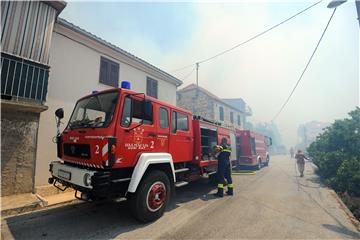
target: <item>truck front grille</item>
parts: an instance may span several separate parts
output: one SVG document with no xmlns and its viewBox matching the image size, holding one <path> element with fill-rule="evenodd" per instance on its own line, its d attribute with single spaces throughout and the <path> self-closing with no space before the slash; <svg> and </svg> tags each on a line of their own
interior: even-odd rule
<svg viewBox="0 0 360 240">
<path fill-rule="evenodd" d="M 62 146 L 64 146 L 64 155 L 80 158 L 86 159 L 90 159 L 90 145 L 88 144 L 72 144 L 66 143 Z"/>
</svg>

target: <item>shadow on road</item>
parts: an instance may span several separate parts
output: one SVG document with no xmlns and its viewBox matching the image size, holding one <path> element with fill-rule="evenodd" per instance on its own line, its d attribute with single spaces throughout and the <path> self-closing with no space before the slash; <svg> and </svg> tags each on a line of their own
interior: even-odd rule
<svg viewBox="0 0 360 240">
<path fill-rule="evenodd" d="M 345 235 L 349 236 L 355 239 L 359 239 L 360 237 L 360 233 L 352 231 L 343 226 L 339 226 L 330 224 L 323 224 L 322 226 L 332 231 Z"/>
<path fill-rule="evenodd" d="M 111 239 L 123 233 L 133 231 L 139 228 L 154 224 L 155 223 L 144 224 L 137 222 L 131 215 L 127 202 L 123 201 L 118 202 L 108 201 L 109 202 L 91 203 L 85 203 L 73 204 L 12 217 L 3 220 L 2 225 L 6 222 L 8 228 L 12 235 L 16 239 Z M 215 188 L 203 180 L 200 180 L 182 188 L 177 189 L 176 194 L 172 199 L 168 206 L 166 211 L 171 211 L 179 207 L 180 204 L 199 199 L 206 201 L 213 199 L 209 193 Z"/>
</svg>

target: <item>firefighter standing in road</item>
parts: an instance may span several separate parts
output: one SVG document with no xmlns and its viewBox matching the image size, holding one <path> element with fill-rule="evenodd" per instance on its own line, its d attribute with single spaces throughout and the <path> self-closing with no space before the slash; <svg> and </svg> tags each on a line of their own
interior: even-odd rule
<svg viewBox="0 0 360 240">
<path fill-rule="evenodd" d="M 294 150 L 292 146 L 290 149 L 290 155 L 292 159 L 294 156 Z"/>
<path fill-rule="evenodd" d="M 305 159 L 309 159 L 303 154 L 304 153 L 300 150 L 299 149 L 295 156 L 297 164 L 298 170 L 300 173 L 300 177 L 303 177 L 304 176 L 303 172 L 304 174 L 305 160 Z"/>
<path fill-rule="evenodd" d="M 231 150 L 229 146 L 227 144 L 227 140 L 224 138 L 222 142 L 221 146 L 217 146 L 216 149 L 218 153 L 217 160 L 218 158 L 218 168 L 217 175 L 218 179 L 217 192 L 215 195 L 219 197 L 223 197 L 224 193 L 224 186 L 226 182 L 227 180 L 227 185 L 228 189 L 227 194 L 229 195 L 233 195 L 233 184 L 231 174 L 231 165 L 230 158 Z M 226 181 L 225 180 L 226 177 Z"/>
</svg>

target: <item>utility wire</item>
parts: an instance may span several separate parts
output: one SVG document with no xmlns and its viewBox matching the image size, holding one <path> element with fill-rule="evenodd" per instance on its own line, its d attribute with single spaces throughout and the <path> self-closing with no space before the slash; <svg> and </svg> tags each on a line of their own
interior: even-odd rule
<svg viewBox="0 0 360 240">
<path fill-rule="evenodd" d="M 204 59 L 192 64 L 187 65 L 183 67 L 176 69 L 170 72 L 176 72 L 190 67 L 195 65 L 197 63 L 204 63 L 222 55 L 235 49 L 261 36 L 279 26 L 294 18 L 308 10 L 322 2 L 322 0 L 319 1 L 313 4 L 299 12 L 286 19 L 279 23 L 275 25 L 260 33 L 259 33 L 252 37 L 230 48 L 219 53 L 208 58 Z"/>
<path fill-rule="evenodd" d="M 196 63 L 192 64 L 190 64 L 181 68 L 180 68 L 170 71 L 172 73 L 185 69 L 189 68 L 190 67 L 195 65 Z"/>
<path fill-rule="evenodd" d="M 190 72 L 181 79 L 182 81 L 186 80 L 189 76 L 192 76 L 190 75 L 194 72 L 195 68 L 195 66 Z"/>
<path fill-rule="evenodd" d="M 311 62 L 313 57 L 315 54 L 325 34 L 332 19 L 335 13 L 336 9 L 337 8 L 335 8 L 328 21 L 324 30 L 323 31 L 321 36 L 314 50 L 307 63 L 298 80 L 295 85 L 290 94 L 280 109 L 277 113 L 272 120 L 273 121 L 278 117 L 285 107 L 289 101 L 291 97 L 295 91 L 303 76 Z"/>
</svg>

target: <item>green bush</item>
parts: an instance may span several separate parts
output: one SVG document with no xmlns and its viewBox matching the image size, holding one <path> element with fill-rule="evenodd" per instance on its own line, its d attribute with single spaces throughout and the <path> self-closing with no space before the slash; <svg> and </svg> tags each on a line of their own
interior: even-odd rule
<svg viewBox="0 0 360 240">
<path fill-rule="evenodd" d="M 360 159 L 355 158 L 351 158 L 353 159 L 343 161 L 343 162 L 339 168 L 338 168 L 335 180 L 333 184 L 335 189 L 336 190 L 342 192 L 347 192 L 356 196 L 360 196 Z"/>
<path fill-rule="evenodd" d="M 316 139 L 309 147 L 307 150 L 314 163 L 318 166 L 318 173 L 325 181 L 328 184 L 336 190 L 340 192 L 346 192 L 351 195 L 360 196 L 360 109 L 358 106 L 355 110 L 349 113 L 350 118 L 342 120 L 337 120 L 320 135 Z"/>
</svg>

